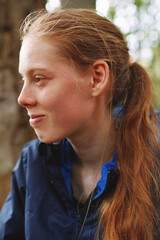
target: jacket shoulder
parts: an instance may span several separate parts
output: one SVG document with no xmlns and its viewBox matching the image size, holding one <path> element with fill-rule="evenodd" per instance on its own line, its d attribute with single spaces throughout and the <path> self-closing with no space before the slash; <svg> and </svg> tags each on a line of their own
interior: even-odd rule
<svg viewBox="0 0 160 240">
<path fill-rule="evenodd" d="M 30 141 L 25 144 L 22 150 L 24 152 L 28 151 L 29 150 L 34 150 L 39 148 L 39 146 L 43 143 L 38 139 L 34 139 Z"/>
</svg>

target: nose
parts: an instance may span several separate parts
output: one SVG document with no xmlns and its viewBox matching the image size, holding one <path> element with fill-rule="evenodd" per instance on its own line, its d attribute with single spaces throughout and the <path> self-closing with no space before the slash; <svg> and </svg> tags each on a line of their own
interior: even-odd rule
<svg viewBox="0 0 160 240">
<path fill-rule="evenodd" d="M 32 87 L 26 84 L 24 84 L 22 89 L 18 98 L 18 101 L 19 105 L 23 106 L 24 107 L 31 107 L 35 105 L 36 104 L 36 100 L 35 95 L 33 92 Z"/>
</svg>

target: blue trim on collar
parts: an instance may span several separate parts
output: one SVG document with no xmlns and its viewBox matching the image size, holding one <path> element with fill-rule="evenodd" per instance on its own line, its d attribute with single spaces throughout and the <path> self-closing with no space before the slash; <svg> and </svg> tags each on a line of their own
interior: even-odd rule
<svg viewBox="0 0 160 240">
<path fill-rule="evenodd" d="M 65 183 L 66 186 L 70 197 L 72 197 L 71 182 L 71 171 L 72 167 L 71 160 L 71 156 L 73 153 L 73 149 L 70 143 L 67 139 L 64 139 L 64 143 L 62 144 L 61 151 L 61 157 L 60 162 L 61 160 L 61 165 L 60 170 L 64 179 Z M 92 199 L 95 199 L 99 197 L 101 195 L 105 188 L 107 180 L 107 177 L 110 169 L 115 168 L 117 168 L 117 164 L 116 160 L 117 156 L 117 151 L 115 151 L 112 162 L 107 162 L 103 164 L 101 172 L 102 177 L 101 178 L 98 182 L 97 185 L 97 193 L 95 197 Z"/>
<path fill-rule="evenodd" d="M 107 181 L 108 174 L 110 170 L 110 169 L 115 168 L 117 168 L 117 161 L 116 163 L 117 155 L 117 149 L 114 153 L 112 162 L 107 162 L 103 164 L 101 172 L 101 179 L 98 181 L 97 186 L 97 192 L 96 196 L 92 199 L 95 199 L 99 197 L 101 195 L 105 188 Z"/>
</svg>

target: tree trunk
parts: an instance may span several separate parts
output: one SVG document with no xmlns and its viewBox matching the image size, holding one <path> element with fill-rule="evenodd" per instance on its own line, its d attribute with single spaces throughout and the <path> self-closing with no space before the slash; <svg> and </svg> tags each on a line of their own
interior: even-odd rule
<svg viewBox="0 0 160 240">
<path fill-rule="evenodd" d="M 62 9 L 67 8 L 84 8 L 95 9 L 96 0 L 61 0 L 61 7 Z"/>
<path fill-rule="evenodd" d="M 28 125 L 28 121 L 26 118 L 26 113 L 22 108 L 18 107 L 17 100 L 19 90 L 19 85 L 18 81 L 19 77 L 18 72 L 18 58 L 20 45 L 19 36 L 18 30 L 21 23 L 27 14 L 34 10 L 45 7 L 46 0 L 0 0 L 0 174 L 6 173 L 12 168 L 16 161 L 22 147 L 27 140 L 31 139 L 34 135 L 32 130 Z"/>
</svg>

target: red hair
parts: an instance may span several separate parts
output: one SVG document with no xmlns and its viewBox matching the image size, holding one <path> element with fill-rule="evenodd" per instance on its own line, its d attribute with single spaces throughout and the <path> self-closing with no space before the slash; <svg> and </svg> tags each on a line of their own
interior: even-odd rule
<svg viewBox="0 0 160 240">
<path fill-rule="evenodd" d="M 157 181 L 155 174 L 159 179 L 158 162 L 159 153 L 158 144 L 158 125 L 156 116 L 151 105 L 152 99 L 152 83 L 146 71 L 137 63 L 130 65 L 128 49 L 127 45 L 123 36 L 117 27 L 107 19 L 98 15 L 93 10 L 77 9 L 69 9 L 67 10 L 61 10 L 54 13 L 48 13 L 44 11 L 35 12 L 28 16 L 21 27 L 21 35 L 22 41 L 25 36 L 34 34 L 41 37 L 45 37 L 57 42 L 61 55 L 71 61 L 77 69 L 86 70 L 98 59 L 103 59 L 109 65 L 110 73 L 109 85 L 106 98 L 106 105 L 111 111 L 118 106 L 122 106 L 121 116 L 116 117 L 120 120 L 115 119 L 115 124 L 117 131 L 117 144 L 116 146 L 118 154 L 117 163 L 119 171 L 119 180 L 115 191 L 103 201 L 101 208 L 100 223 L 103 227 L 104 239 L 117 240 L 154 240 L 154 229 L 156 217 L 155 210 L 155 204 L 159 199 L 158 194 L 153 196 L 152 188 L 158 193 Z"/>
</svg>

